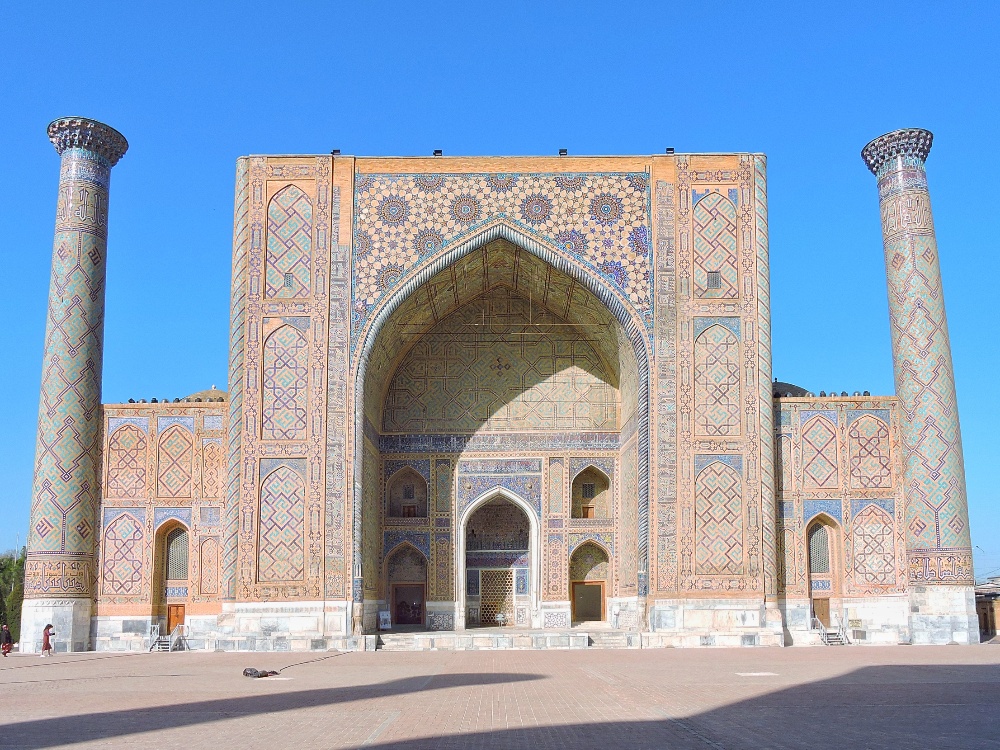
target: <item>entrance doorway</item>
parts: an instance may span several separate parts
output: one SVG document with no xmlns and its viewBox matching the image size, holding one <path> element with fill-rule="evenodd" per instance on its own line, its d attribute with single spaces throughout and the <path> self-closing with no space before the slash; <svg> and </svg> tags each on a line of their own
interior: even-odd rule
<svg viewBox="0 0 1000 750">
<path fill-rule="evenodd" d="M 388 604 L 392 626 L 423 626 L 425 622 L 426 605 L 425 600 L 427 576 L 427 561 L 423 554 L 411 545 L 403 543 L 386 559 L 386 581 L 388 589 Z"/>
<path fill-rule="evenodd" d="M 573 582 L 572 617 L 574 621 L 599 621 L 604 619 L 604 587 L 603 582 L 588 583 L 584 582 Z"/>
<path fill-rule="evenodd" d="M 424 584 L 394 584 L 392 592 L 392 619 L 393 625 L 424 625 Z"/>
<path fill-rule="evenodd" d="M 824 627 L 830 627 L 830 600 L 827 598 L 817 598 L 813 600 L 813 616 L 821 622 Z"/>
<path fill-rule="evenodd" d="M 511 626 L 529 626 L 532 621 L 532 522 L 525 510 L 512 500 L 500 495 L 485 501 L 473 510 L 464 524 L 465 602 L 467 624 L 484 627 Z"/>
<path fill-rule="evenodd" d="M 608 554 L 603 548 L 592 542 L 586 542 L 576 549 L 570 558 L 569 575 L 571 588 L 572 618 L 575 622 L 592 621 L 600 621 L 605 619 L 605 588 L 609 578 L 610 568 Z"/>
<path fill-rule="evenodd" d="M 185 605 L 175 604 L 170 604 L 167 608 L 167 632 L 172 633 L 177 625 L 183 625 L 185 622 Z"/>
</svg>

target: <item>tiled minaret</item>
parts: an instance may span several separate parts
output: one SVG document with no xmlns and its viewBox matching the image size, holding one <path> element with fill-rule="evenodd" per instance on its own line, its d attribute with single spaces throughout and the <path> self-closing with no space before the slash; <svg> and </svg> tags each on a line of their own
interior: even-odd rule
<svg viewBox="0 0 1000 750">
<path fill-rule="evenodd" d="M 862 157 L 878 181 L 889 300 L 896 393 L 901 402 L 907 554 L 909 574 L 911 636 L 914 642 L 979 642 L 974 600 L 972 559 L 962 447 L 954 377 L 936 241 L 924 164 L 932 143 L 932 133 L 921 129 L 903 129 L 881 136 L 863 147 Z"/>
<path fill-rule="evenodd" d="M 42 374 L 21 640 L 22 651 L 38 651 L 43 626 L 53 623 L 57 642 L 70 650 L 86 650 L 89 640 L 94 559 L 99 525 L 96 517 L 99 498 L 99 442 L 109 184 L 111 170 L 129 147 L 124 137 L 110 126 L 84 118 L 62 118 L 48 125 L 48 135 L 61 157 L 61 165 Z"/>
</svg>

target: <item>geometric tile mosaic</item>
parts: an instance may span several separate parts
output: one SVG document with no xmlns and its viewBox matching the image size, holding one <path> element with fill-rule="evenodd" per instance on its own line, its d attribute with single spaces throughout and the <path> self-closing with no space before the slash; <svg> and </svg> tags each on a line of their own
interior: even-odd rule
<svg viewBox="0 0 1000 750">
<path fill-rule="evenodd" d="M 695 342 L 695 408 L 697 433 L 709 436 L 739 435 L 741 427 L 740 379 L 741 375 L 739 340 L 731 331 L 720 325 L 712 325 L 700 334 Z"/>
<path fill-rule="evenodd" d="M 298 581 L 304 577 L 304 554 L 305 532 L 304 524 L 305 488 L 301 477 L 287 466 L 280 466 L 264 478 L 261 485 L 258 560 L 258 581 Z"/>
<path fill-rule="evenodd" d="M 269 298 L 291 298 L 309 296 L 312 253 L 312 204 L 307 195 L 294 185 L 289 185 L 281 190 L 271 199 L 268 210 L 268 223 L 265 296 Z"/>
<path fill-rule="evenodd" d="M 449 174 L 417 175 L 357 174 L 355 181 L 356 228 L 354 242 L 353 331 L 361 328 L 377 303 L 410 271 L 499 218 L 543 242 L 577 258 L 580 263 L 619 289 L 641 313 L 650 306 L 649 184 L 647 174 L 588 174 Z"/>
<path fill-rule="evenodd" d="M 264 345 L 263 366 L 263 386 L 262 437 L 266 440 L 303 440 L 306 433 L 308 373 L 308 344 L 304 335 L 291 325 L 283 325 L 269 335 Z"/>
<path fill-rule="evenodd" d="M 743 536 L 742 483 L 741 476 L 732 468 L 719 460 L 711 463 L 698 473 L 695 488 L 696 514 L 696 568 L 698 573 L 705 575 L 739 575 L 743 573 Z"/>
<path fill-rule="evenodd" d="M 159 497 L 190 497 L 192 489 L 192 464 L 194 452 L 192 434 L 175 423 L 160 435 L 158 453 L 157 493 Z"/>
</svg>

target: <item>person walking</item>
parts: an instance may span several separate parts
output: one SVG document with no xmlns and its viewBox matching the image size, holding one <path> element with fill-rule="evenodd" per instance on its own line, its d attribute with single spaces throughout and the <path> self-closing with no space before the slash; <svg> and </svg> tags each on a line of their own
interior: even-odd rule
<svg viewBox="0 0 1000 750">
<path fill-rule="evenodd" d="M 42 651 L 41 656 L 43 657 L 52 655 L 52 637 L 55 632 L 52 624 L 47 624 L 43 631 Z"/>
<path fill-rule="evenodd" d="M 3 624 L 0 630 L 0 651 L 5 659 L 12 649 L 13 643 L 12 633 L 10 632 L 7 624 Z"/>
</svg>

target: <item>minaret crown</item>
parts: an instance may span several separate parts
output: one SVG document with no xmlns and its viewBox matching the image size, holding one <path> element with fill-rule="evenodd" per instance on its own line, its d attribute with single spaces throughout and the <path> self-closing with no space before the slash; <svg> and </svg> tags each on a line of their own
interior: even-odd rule
<svg viewBox="0 0 1000 750">
<path fill-rule="evenodd" d="M 49 124 L 47 130 L 49 138 L 60 155 L 68 148 L 79 148 L 92 151 L 107 159 L 113 168 L 128 149 L 128 143 L 124 136 L 113 128 L 100 122 L 86 118 L 68 117 L 55 120 Z"/>
<path fill-rule="evenodd" d="M 873 174 L 878 174 L 879 169 L 888 161 L 898 156 L 912 156 L 924 161 L 930 151 L 933 140 L 933 134 L 928 130 L 917 128 L 895 130 L 870 141 L 862 150 L 861 155 L 866 164 Z"/>
</svg>

